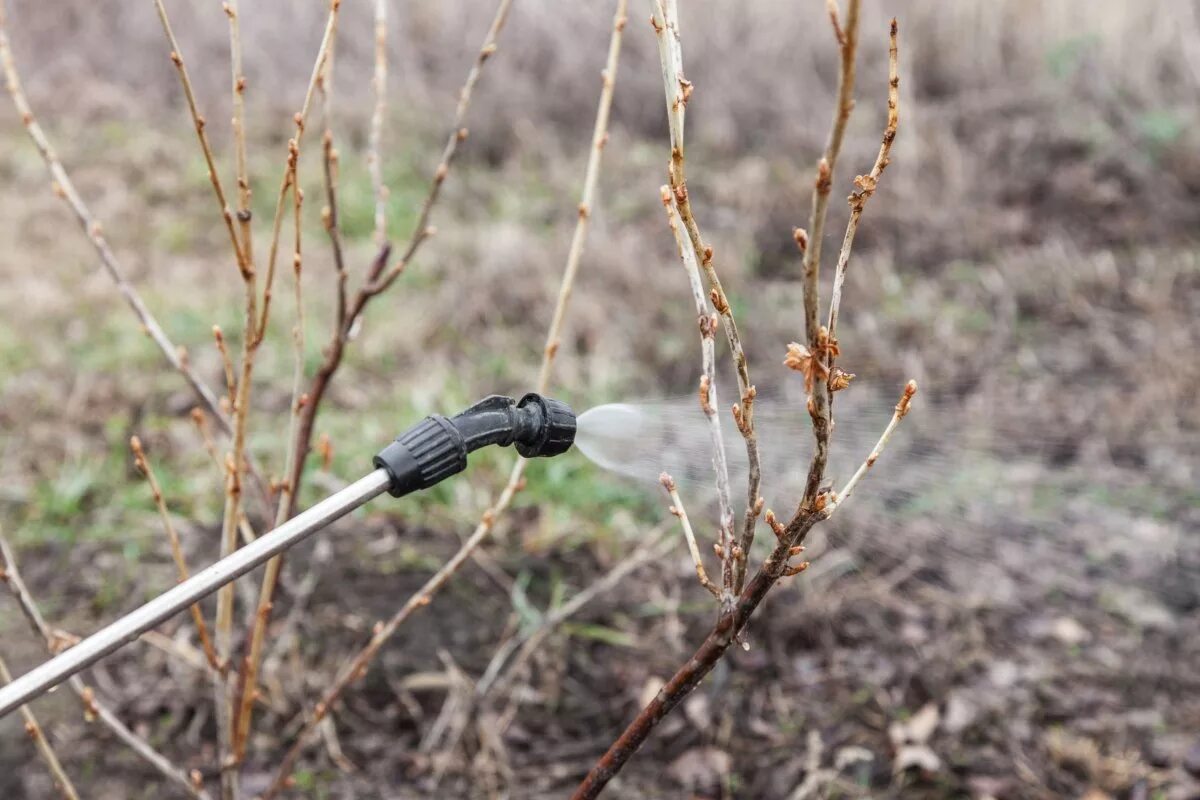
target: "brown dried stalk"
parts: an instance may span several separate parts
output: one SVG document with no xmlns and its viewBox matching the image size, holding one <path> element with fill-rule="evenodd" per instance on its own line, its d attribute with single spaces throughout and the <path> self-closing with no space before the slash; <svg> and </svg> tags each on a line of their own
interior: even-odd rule
<svg viewBox="0 0 1200 800">
<path fill-rule="evenodd" d="M 168 538 L 180 581 L 188 580 L 190 574 L 178 535 L 176 531 L 159 484 L 146 456 L 139 437 L 133 436 L 130 441 L 130 446 L 133 453 L 135 466 L 146 479 Z M 222 666 L 213 647 L 200 604 L 196 603 L 189 608 L 196 627 L 202 650 L 210 666 L 215 670 L 220 670 Z"/>
<path fill-rule="evenodd" d="M 70 779 L 63 768 L 43 730 L 28 706 L 21 706 L 19 710 L 24 722 L 25 732 L 34 744 L 39 755 L 46 765 L 51 775 L 56 790 L 69 800 L 79 800 L 79 796 Z M 0 686 L 12 682 L 12 676 L 4 660 L 0 656 Z"/>
<path fill-rule="evenodd" d="M 147 334 L 163 354 L 172 368 L 181 374 L 193 392 L 226 433 L 232 430 L 229 418 L 222 412 L 216 395 L 188 364 L 184 349 L 173 343 L 145 304 L 140 295 L 124 276 L 124 270 L 103 234 L 102 226 L 93 216 L 76 189 L 36 119 L 22 87 L 7 34 L 7 21 L 4 3 L 0 0 L 0 67 L 3 71 L 7 90 L 12 98 L 27 133 L 37 149 L 51 176 L 53 190 L 70 208 L 96 251 L 105 270 Z"/>
<path fill-rule="evenodd" d="M 684 139 L 685 108 L 693 90 L 692 84 L 684 77 L 676 0 L 654 0 L 651 22 L 657 37 L 666 97 L 671 143 L 671 156 L 668 172 L 674 203 L 694 252 L 710 286 L 710 298 L 720 318 L 735 365 L 739 391 L 739 403 L 732 409 L 736 424 L 744 440 L 749 464 L 746 507 L 740 539 L 736 541 L 730 535 L 722 545 L 723 572 L 730 575 L 723 593 L 723 613 L 729 613 L 734 596 L 740 591 L 745 577 L 746 559 L 754 540 L 757 519 L 762 507 L 759 495 L 761 472 L 752 407 L 757 392 L 750 380 L 748 365 L 735 319 L 715 266 L 713 249 L 705 243 L 691 207 L 686 178 Z"/>
<path fill-rule="evenodd" d="M 261 800 L 271 800 L 287 785 L 295 765 L 312 735 L 349 685 L 363 676 L 378 650 L 414 612 L 429 604 L 433 595 L 453 576 L 491 532 L 498 517 L 508 508 L 516 494 L 524 487 L 525 460 L 518 458 L 495 503 L 485 511 L 473 532 L 454 555 L 385 623 L 378 624 L 368 644 L 354 656 L 325 692 L 282 760 L 271 784 Z M 617 5 L 585 177 L 575 231 L 569 251 L 555 308 L 549 328 L 540 369 L 537 392 L 547 392 L 552 366 L 558 350 L 557 344 L 582 252 L 603 150 L 607 140 L 607 126 L 617 72 L 622 36 L 626 21 L 627 0 L 617 0 Z M 472 76 L 494 48 L 494 36 L 507 13 L 509 2 L 502 2 L 480 59 L 472 71 Z M 356 317 L 357 300 L 352 307 L 350 321 Z"/>
<path fill-rule="evenodd" d="M 194 776 L 175 765 L 129 728 L 103 703 L 97 698 L 94 691 L 76 674 L 67 680 L 68 685 L 80 699 L 84 707 L 85 718 L 89 721 L 97 720 L 107 728 L 123 743 L 170 781 L 198 800 L 213 800 Z M 49 653 L 55 655 L 71 640 L 47 623 L 21 577 L 13 549 L 0 531 L 0 580 L 7 585 L 35 634 L 43 640 Z"/>
<path fill-rule="evenodd" d="M 497 39 L 507 19 L 512 0 L 500 0 L 494 17 L 473 65 L 459 94 L 459 100 L 449 135 L 416 223 L 401 257 L 389 268 L 391 246 L 385 242 L 381 247 L 368 271 L 366 282 L 355 294 L 343 318 L 343 325 L 337 330 L 324 350 L 324 358 L 307 391 L 308 399 L 298 427 L 295 446 L 298 456 L 287 480 L 294 486 L 299 486 L 311 445 L 316 417 L 328 386 L 341 364 L 347 344 L 350 340 L 366 307 L 372 299 L 390 287 L 415 256 L 421 245 L 435 234 L 435 229 L 428 223 L 461 142 L 467 138 L 467 129 L 462 127 L 475 86 L 487 61 L 497 51 Z M 295 514 L 296 497 L 293 493 L 288 516 Z"/>
<path fill-rule="evenodd" d="M 644 742 L 661 719 L 677 706 L 714 667 L 739 635 L 769 590 L 780 578 L 802 572 L 807 566 L 807 561 L 790 567 L 788 561 L 803 551 L 803 541 L 814 525 L 827 518 L 848 495 L 875 462 L 900 420 L 907 412 L 917 384 L 910 381 L 888 427 L 871 455 L 843 490 L 841 498 L 831 493 L 818 491 L 811 498 L 807 492 L 787 526 L 778 522 L 772 512 L 767 512 L 767 520 L 777 537 L 776 547 L 741 592 L 729 613 L 723 613 L 701 646 L 677 671 L 652 700 L 636 717 L 593 767 L 572 796 L 573 800 L 595 798 Z M 897 25 L 892 20 L 889 55 L 889 123 L 884 135 L 885 147 L 889 149 L 896 133 L 897 45 Z M 826 330 L 813 343 L 829 356 L 830 368 L 836 343 Z M 824 458 L 815 454 L 810 469 L 810 480 L 815 474 L 817 487 L 824 478 Z M 670 16 L 654 18 L 661 37 L 671 40 L 663 34 L 677 29 Z M 813 394 L 832 393 L 835 376 L 831 369 L 823 375 L 823 386 L 816 389 Z M 856 181 L 860 193 L 874 191 L 877 182 L 870 177 Z M 820 300 L 814 287 L 806 287 L 805 302 Z M 660 0 L 658 9 L 668 16 L 672 6 L 671 0 Z M 823 431 L 815 428 L 815 435 L 827 445 L 829 430 L 827 426 Z M 668 115 L 672 114 L 670 87 L 675 84 L 668 84 Z M 843 257 L 848 260 L 851 236 L 843 251 Z M 811 368 L 815 360 L 810 353 L 806 362 Z M 887 164 L 885 151 L 877 163 Z M 852 194 L 852 211 L 856 201 Z"/>
<path fill-rule="evenodd" d="M 623 559 L 605 574 L 562 604 L 544 615 L 536 628 L 516 634 L 497 650 L 475 687 L 475 702 L 480 703 L 491 693 L 505 685 L 504 670 L 511 677 L 526 663 L 543 641 L 561 624 L 576 614 L 589 603 L 614 588 L 629 574 L 642 565 L 658 561 L 668 555 L 675 545 L 671 537 L 656 539 L 664 527 L 658 526 L 643 536 L 655 544 L 645 544 Z M 515 651 L 516 656 L 509 661 Z"/>
</svg>

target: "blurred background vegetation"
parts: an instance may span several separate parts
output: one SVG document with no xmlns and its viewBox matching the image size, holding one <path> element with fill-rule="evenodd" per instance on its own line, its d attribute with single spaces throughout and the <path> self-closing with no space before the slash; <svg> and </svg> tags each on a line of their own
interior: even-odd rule
<svg viewBox="0 0 1200 800">
<path fill-rule="evenodd" d="M 886 467 L 816 546 L 813 573 L 782 589 L 752 630 L 753 647 L 698 695 L 705 707 L 672 722 L 630 767 L 614 797 L 788 797 L 805 775 L 814 731 L 826 766 L 851 746 L 872 756 L 844 773 L 845 792 L 953 797 L 1194 797 L 1200 790 L 1200 491 L 1200 358 L 1200 125 L 1200 11 L 1192 0 L 1161 3 L 867 2 L 857 96 L 834 197 L 871 164 L 885 113 L 886 18 L 901 17 L 902 121 L 891 168 L 860 229 L 841 340 L 846 364 L 864 379 L 845 415 L 846 465 L 866 452 L 904 378 L 917 377 L 923 395 Z M 174 582 L 152 500 L 127 454 L 130 434 L 143 437 L 196 565 L 216 554 L 220 481 L 186 416 L 193 400 L 120 303 L 6 102 L 0 120 L 0 522 L 21 549 L 28 579 L 55 624 L 84 633 Z M 519 0 L 475 95 L 468 139 L 433 219 L 439 231 L 397 285 L 371 308 L 316 426 L 334 446 L 327 472 L 313 458 L 306 502 L 361 474 L 380 445 L 421 414 L 456 409 L 486 392 L 521 393 L 532 383 L 575 215 L 612 8 L 607 4 Z M 667 516 L 656 489 L 609 476 L 577 456 L 531 465 L 528 487 L 499 527 L 487 557 L 522 590 L 506 591 L 473 566 L 400 634 L 338 721 L 353 774 L 314 750 L 301 786 L 309 796 L 476 797 L 498 772 L 511 797 L 561 796 L 634 708 L 645 686 L 686 652 L 710 617 L 683 549 L 584 612 L 536 661 L 502 770 L 467 736 L 434 790 L 430 755 L 418 747 L 447 691 L 417 691 L 416 711 L 391 694 L 406 675 L 443 671 L 446 657 L 477 678 L 507 625 L 590 583 Z M 222 380 L 210 326 L 239 330 L 242 294 L 161 32 L 150 3 L 12 1 L 9 30 L 35 111 L 149 305 L 213 386 Z M 697 88 L 688 114 L 692 199 L 717 250 L 760 390 L 804 414 L 778 362 L 803 325 L 792 227 L 805 224 L 815 162 L 828 127 L 838 62 L 822 2 L 683 3 L 686 72 Z M 590 238 L 553 383 L 578 410 L 609 400 L 689 395 L 700 367 L 689 295 L 658 205 L 667 149 L 658 58 L 644 8 L 633 3 Z M 506 476 L 508 453 L 480 453 L 469 475 L 401 504 L 376 503 L 331 539 L 332 555 L 309 544 L 294 558 L 319 581 L 279 693 L 290 712 L 268 716 L 254 756 L 268 773 L 279 734 L 378 617 L 390 614 L 456 546 Z M 402 241 L 414 220 L 464 76 L 493 9 L 487 3 L 450 0 L 393 4 L 385 168 L 392 239 Z M 257 219 L 266 219 L 326 11 L 324 3 L 272 1 L 242 9 Z M 361 277 L 372 256 L 372 194 L 364 158 L 373 43 L 368 3 L 344 0 L 333 96 L 341 161 L 341 219 L 352 273 Z M 125 715 L 181 762 L 204 762 L 208 720 L 204 684 L 140 650 L 119 656 L 95 678 Z M 215 4 L 170 7 L 224 172 L 231 175 L 226 20 Z M 290 382 L 290 299 L 283 294 L 260 364 L 250 447 L 270 472 L 281 472 Z M 67 764 L 102 797 L 161 796 L 137 762 L 103 746 L 62 698 L 47 703 L 50 732 L 71 743 Z M 309 375 L 330 329 L 333 273 L 316 209 L 309 203 L 306 268 Z M 928 775 L 894 768 L 888 725 L 933 702 L 943 722 L 928 743 L 941 761 Z M 48 783 L 7 720 L 0 728 L 0 786 L 30 797 L 48 796 Z M 41 657 L 9 600 L 0 599 L 0 641 L 16 672 Z M 304 184 L 316 198 L 320 163 L 313 145 L 301 161 Z M 807 461 L 808 435 L 780 448 L 780 463 Z M 767 475 L 768 502 L 786 509 L 790 496 Z M 835 202 L 828 231 L 839 237 L 847 210 Z M 732 758 L 728 770 L 704 770 L 714 751 Z M 690 489 L 693 517 L 703 517 L 704 488 Z"/>
</svg>

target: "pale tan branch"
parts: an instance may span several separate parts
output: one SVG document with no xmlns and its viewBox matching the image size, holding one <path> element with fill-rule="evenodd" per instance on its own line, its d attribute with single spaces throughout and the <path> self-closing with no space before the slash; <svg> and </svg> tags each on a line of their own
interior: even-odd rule
<svg viewBox="0 0 1200 800">
<path fill-rule="evenodd" d="M 910 410 L 912 398 L 917 392 L 917 383 L 911 379 L 906 385 L 891 419 L 869 455 L 839 492 L 826 503 L 824 509 L 824 517 L 829 518 L 848 499 L 861 480 L 874 465 L 884 450 L 896 428 Z"/>
<path fill-rule="evenodd" d="M 77 792 L 35 716 L 26 704 L 18 709 L 23 720 L 26 734 L 34 744 L 37 751 L 50 773 L 56 790 L 67 800 L 80 800 Z M 0 685 L 11 683 L 13 678 L 3 658 L 0 656 Z"/>
<path fill-rule="evenodd" d="M 301 109 L 294 115 L 295 133 L 289 141 L 286 164 L 277 198 L 268 257 L 267 273 L 264 285 L 264 295 L 262 313 L 258 326 L 257 341 L 261 341 L 265 333 L 269 318 L 270 303 L 283 218 L 285 214 L 286 197 L 289 187 L 294 187 L 294 179 L 313 98 L 333 48 L 336 35 L 338 16 L 341 0 L 329 0 L 329 13 L 302 104 Z"/>
<path fill-rule="evenodd" d="M 480 702 L 495 690 L 505 684 L 503 670 L 511 677 L 525 664 L 541 644 L 556 628 L 576 614 L 591 602 L 614 588 L 627 576 L 642 565 L 656 561 L 668 555 L 674 548 L 673 538 L 656 539 L 663 526 L 657 526 L 644 536 L 655 543 L 642 546 L 616 564 L 612 569 L 559 606 L 546 613 L 535 629 L 516 634 L 497 650 L 475 688 L 475 702 Z M 509 661 L 515 651 L 516 656 Z"/>
<path fill-rule="evenodd" d="M 715 371 L 715 335 L 718 324 L 717 317 L 711 313 L 694 252 L 680 229 L 678 210 L 669 187 L 663 186 L 660 191 L 669 226 L 675 239 L 677 251 L 688 277 L 696 309 L 702 351 L 702 371 L 699 390 L 700 406 L 708 421 L 713 451 L 713 463 L 718 500 L 719 538 L 718 543 L 722 558 L 722 579 L 725 592 L 723 602 L 732 602 L 736 559 L 734 555 L 734 517 L 732 509 L 728 467 L 724 441 L 717 412 L 718 404 Z"/>
<path fill-rule="evenodd" d="M 220 180 L 213 154 L 206 131 L 206 120 L 199 112 L 193 88 L 182 53 L 171 26 L 163 0 L 155 0 L 156 9 L 170 48 L 170 58 L 175 66 L 184 92 L 199 144 L 205 159 L 210 180 L 222 219 L 227 229 L 239 270 L 244 270 L 246 266 L 246 258 L 238 238 L 234 222 L 234 215 L 228 204 L 223 186 Z"/>
<path fill-rule="evenodd" d="M 95 692 L 77 675 L 68 679 L 67 683 L 83 704 L 85 716 L 88 720 L 98 720 L 124 744 L 164 776 L 181 788 L 190 796 L 199 800 L 213 800 L 200 784 L 191 775 L 175 765 L 129 728 L 104 704 L 95 696 Z M 45 620 L 22 579 L 14 553 L 6 538 L 0 533 L 0 580 L 6 584 L 13 595 L 35 634 L 42 638 L 48 651 L 53 655 L 69 642 L 60 631 L 51 627 Z"/>
<path fill-rule="evenodd" d="M 870 172 L 855 178 L 855 189 L 847 199 L 851 209 L 851 215 L 843 241 L 837 264 L 827 327 L 832 340 L 836 341 L 836 330 L 839 317 L 842 290 L 857 228 L 867 201 L 876 191 L 881 175 L 890 162 L 890 154 L 898 129 L 899 115 L 898 36 L 897 20 L 892 19 L 890 29 L 888 99 L 887 122 L 878 154 Z"/>
<path fill-rule="evenodd" d="M 368 277 L 368 284 L 362 289 L 369 297 L 383 292 L 396 280 L 410 262 L 425 239 L 430 237 L 430 217 L 455 158 L 460 144 L 467 138 L 468 130 L 463 126 L 475 86 L 482 72 L 484 65 L 497 51 L 497 39 L 507 20 L 512 0 L 501 0 L 480 50 L 464 84 L 461 88 L 451 129 L 410 237 L 407 245 L 393 265 L 384 274 L 382 265 Z"/>
<path fill-rule="evenodd" d="M 246 80 L 243 70 L 243 57 L 238 0 L 225 0 L 223 7 L 229 20 L 231 83 L 233 106 L 232 127 L 235 155 L 236 180 L 238 192 L 237 217 L 241 229 L 239 267 L 244 280 L 249 283 L 254 273 L 254 254 L 252 232 L 252 193 L 248 168 L 245 123 L 245 100 Z"/>
<path fill-rule="evenodd" d="M 861 0 L 849 0 L 845 25 L 840 24 L 837 0 L 828 0 L 828 11 L 839 49 L 839 75 L 832 120 L 823 154 L 817 165 L 817 175 L 813 186 L 811 211 L 805 238 L 807 244 L 800 246 L 803 261 L 804 301 L 807 344 L 811 347 L 815 346 L 819 313 L 819 275 L 825 224 L 833 179 L 845 132 L 854 104 L 853 98 Z"/>
<path fill-rule="evenodd" d="M 26 131 L 51 175 L 53 190 L 70 208 L 98 255 L 105 271 L 148 335 L 165 357 L 172 368 L 181 374 L 191 389 L 227 434 L 232 428 L 229 418 L 222 412 L 216 395 L 187 363 L 184 350 L 173 343 L 147 307 L 136 289 L 125 278 L 123 268 L 105 238 L 101 224 L 94 218 L 73 184 L 37 120 L 24 93 L 8 39 L 5 7 L 0 3 L 0 67 L 3 71 L 7 90 L 12 98 Z"/>
<path fill-rule="evenodd" d="M 373 91 L 375 98 L 370 126 L 367 161 L 372 181 L 375 200 L 374 219 L 374 240 L 377 247 L 383 247 L 387 240 L 387 204 L 389 192 L 383 177 L 382 149 L 383 129 L 386 113 L 388 67 L 387 60 L 387 0 L 376 0 L 374 8 L 374 58 Z"/>
<path fill-rule="evenodd" d="M 700 551 L 697 544 L 695 535 L 673 478 L 665 472 L 660 475 L 660 482 L 668 494 L 672 503 L 670 509 L 671 513 L 679 519 L 685 538 L 700 584 L 716 598 L 721 599 L 721 590 L 711 581 L 705 569 Z"/>
<path fill-rule="evenodd" d="M 135 466 L 146 479 L 151 490 L 154 502 L 166 532 L 180 581 L 188 580 L 190 574 L 179 538 L 165 501 L 161 488 L 146 456 L 139 437 L 133 436 L 130 441 L 130 446 L 133 453 Z M 222 666 L 213 647 L 200 604 L 196 603 L 190 607 L 190 612 L 196 627 L 202 650 L 210 665 L 215 669 L 220 670 Z"/>
<path fill-rule="evenodd" d="M 760 499 L 761 471 L 753 413 L 756 390 L 750 379 L 747 361 L 734 315 L 715 266 L 713 249 L 705 243 L 691 207 L 686 177 L 683 136 L 685 108 L 693 92 L 693 85 L 684 77 L 676 0 L 653 0 L 651 23 L 656 33 L 664 82 L 671 141 L 671 155 L 668 167 L 669 182 L 675 206 L 698 262 L 710 286 L 710 299 L 720 317 L 736 370 L 740 401 L 733 409 L 735 423 L 744 440 L 749 465 L 745 511 L 740 539 L 729 537 L 723 545 L 722 561 L 733 571 L 722 603 L 727 614 L 734 597 L 740 591 L 745 578 L 746 554 L 750 552 L 761 507 Z"/>
</svg>

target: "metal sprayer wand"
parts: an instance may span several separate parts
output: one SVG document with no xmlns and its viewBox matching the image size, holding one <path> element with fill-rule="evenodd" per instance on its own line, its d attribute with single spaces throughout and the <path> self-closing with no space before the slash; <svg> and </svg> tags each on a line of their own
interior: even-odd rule
<svg viewBox="0 0 1200 800">
<path fill-rule="evenodd" d="M 150 601 L 0 689 L 0 718 L 34 699 L 183 610 L 386 491 L 397 497 L 434 485 L 466 468 L 468 453 L 489 444 L 514 445 L 523 457 L 552 456 L 567 451 L 575 439 L 575 415 L 566 404 L 530 393 L 518 401 L 502 396 L 490 396 L 454 417 L 430 416 L 400 435 L 375 457 L 374 471 Z"/>
</svg>

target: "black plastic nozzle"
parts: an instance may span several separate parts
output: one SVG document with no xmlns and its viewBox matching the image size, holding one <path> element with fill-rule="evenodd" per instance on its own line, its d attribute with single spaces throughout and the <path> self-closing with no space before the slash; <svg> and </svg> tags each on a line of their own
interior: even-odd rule
<svg viewBox="0 0 1200 800">
<path fill-rule="evenodd" d="M 573 443 L 576 429 L 575 413 L 564 403 L 531 392 L 519 400 L 499 395 L 489 396 L 452 418 L 431 415 L 401 434 L 374 458 L 375 467 L 386 469 L 391 479 L 390 493 L 397 497 L 432 486 L 465 469 L 468 453 L 490 444 L 505 446 L 513 444 L 520 455 L 527 458 L 553 456 L 567 451 Z"/>
</svg>

